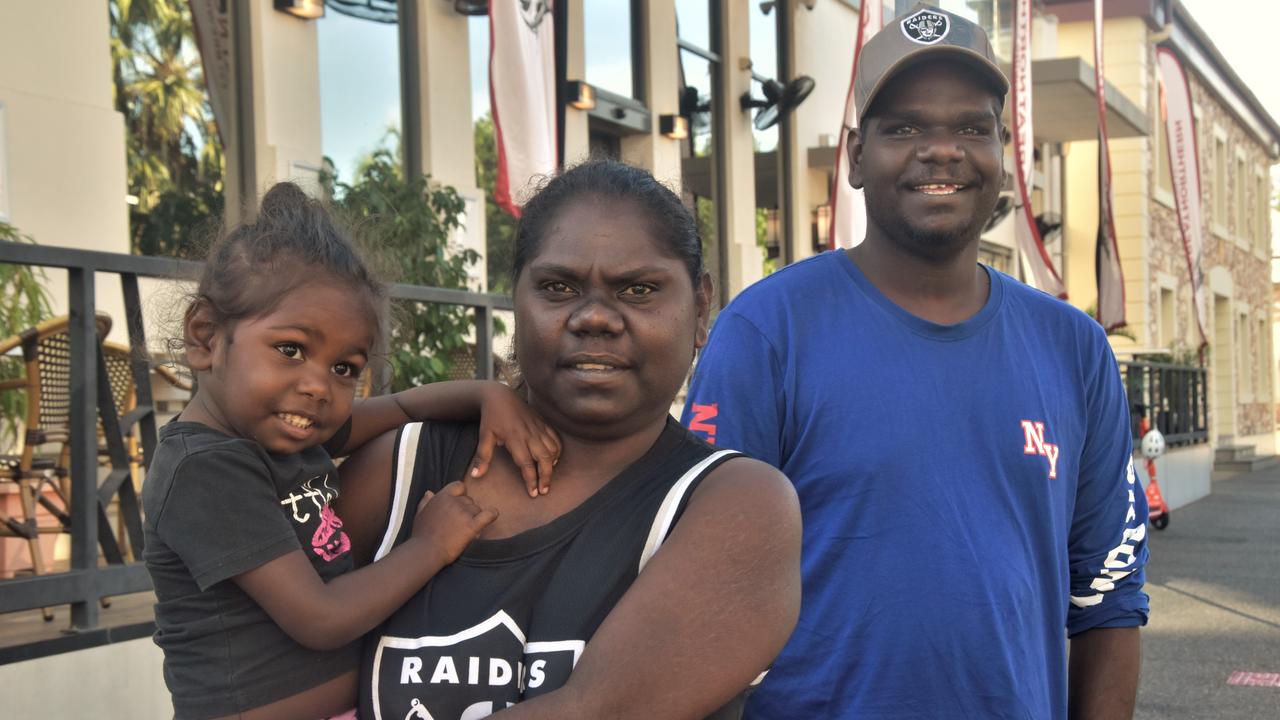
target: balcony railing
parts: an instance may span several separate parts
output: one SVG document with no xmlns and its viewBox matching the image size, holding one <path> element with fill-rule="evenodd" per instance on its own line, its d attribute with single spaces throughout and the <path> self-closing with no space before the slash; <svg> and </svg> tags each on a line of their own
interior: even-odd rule
<svg viewBox="0 0 1280 720">
<path fill-rule="evenodd" d="M 1120 361 L 1120 366 L 1130 405 L 1132 430 L 1135 446 L 1142 438 L 1141 422 L 1144 417 L 1149 418 L 1152 427 L 1160 430 L 1169 446 L 1187 445 L 1208 442 L 1208 427 L 1207 372 L 1204 368 L 1163 363 L 1136 361 Z"/>
<path fill-rule="evenodd" d="M 139 516 L 131 482 L 99 482 L 98 417 L 103 417 L 104 435 L 119 434 L 119 413 L 109 391 L 101 392 L 106 374 L 100 371 L 95 321 L 95 286 L 97 273 L 118 275 L 122 289 L 130 347 L 136 351 L 133 370 L 137 409 L 129 415 L 137 420 L 144 462 L 149 462 L 156 447 L 156 426 L 138 277 L 189 281 L 198 276 L 201 264 L 189 261 L 0 242 L 0 263 L 64 269 L 68 272 L 70 330 L 70 505 L 68 509 L 71 553 L 69 570 L 36 576 L 0 580 L 0 613 L 70 604 L 72 630 L 83 631 L 97 627 L 100 598 L 150 590 L 152 585 L 140 558 L 142 548 Z M 492 343 L 493 311 L 513 309 L 509 296 L 400 284 L 391 286 L 392 299 L 462 306 L 474 311 L 476 364 L 476 377 L 483 379 L 493 378 Z M 114 500 L 135 511 L 124 519 L 130 534 L 134 560 L 106 550 L 111 536 L 103 510 Z M 98 544 L 105 544 L 101 560 Z"/>
</svg>

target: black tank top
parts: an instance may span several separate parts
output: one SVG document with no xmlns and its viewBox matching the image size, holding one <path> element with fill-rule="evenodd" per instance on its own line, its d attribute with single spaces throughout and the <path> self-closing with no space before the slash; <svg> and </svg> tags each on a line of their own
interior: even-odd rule
<svg viewBox="0 0 1280 720">
<path fill-rule="evenodd" d="M 696 486 L 715 466 L 739 453 L 714 449 L 670 419 L 664 431 L 647 453 L 573 510 L 549 523 L 506 539 L 474 541 L 453 565 L 448 566 L 366 639 L 358 717 L 382 720 L 425 718 L 436 720 L 472 720 L 563 686 L 588 641 L 675 525 Z M 375 556 L 380 558 L 411 535 L 413 511 L 424 494 L 463 476 L 477 444 L 476 424 L 423 423 L 404 426 L 397 440 L 391 504 L 387 528 Z M 741 717 L 746 692 L 709 717 L 718 720 Z"/>
</svg>

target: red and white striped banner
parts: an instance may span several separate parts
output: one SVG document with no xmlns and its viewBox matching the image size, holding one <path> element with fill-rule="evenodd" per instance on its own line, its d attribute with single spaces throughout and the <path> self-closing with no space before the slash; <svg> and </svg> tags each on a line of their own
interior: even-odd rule
<svg viewBox="0 0 1280 720">
<path fill-rule="evenodd" d="M 1096 253 L 1097 307 L 1097 320 L 1108 332 L 1125 325 L 1125 287 L 1113 216 L 1113 200 L 1112 179 L 1106 125 L 1106 109 L 1103 61 L 1103 0 L 1094 0 L 1094 42 L 1095 80 L 1098 116 L 1099 222 Z"/>
<path fill-rule="evenodd" d="M 849 133 L 857 124 L 854 88 L 858 61 L 861 51 L 867 40 L 883 27 L 883 8 L 880 0 L 863 0 L 855 46 L 850 80 L 834 162 L 832 183 L 829 195 L 831 218 L 828 233 L 828 247 L 832 249 L 853 247 L 864 239 L 866 231 L 866 209 L 862 190 L 853 188 L 849 182 L 848 174 L 849 170 L 847 154 Z"/>
<path fill-rule="evenodd" d="M 489 4 L 490 30 L 490 91 L 496 143 L 498 171 L 495 186 L 495 202 L 513 215 L 518 215 L 531 179 L 556 172 L 557 163 L 556 90 L 552 0 L 492 0 Z"/>
<path fill-rule="evenodd" d="M 1029 191 L 1034 169 L 1034 139 L 1032 114 L 1032 64 L 1030 52 L 1031 26 L 1031 0 L 1016 0 L 1014 11 L 1012 81 L 1012 124 L 1016 182 L 1018 194 L 1015 223 L 1018 245 L 1031 268 L 1035 286 L 1062 299 L 1068 298 L 1065 287 L 1045 247 L 1036 222 Z"/>
<path fill-rule="evenodd" d="M 1168 160 L 1177 215 L 1193 293 L 1193 301 L 1202 347 L 1207 344 L 1206 325 L 1207 309 L 1204 298 L 1203 255 L 1204 246 L 1201 183 L 1197 139 L 1190 88 L 1183 68 L 1175 53 L 1168 48 L 1160 47 L 1157 51 L 1157 63 L 1162 90 L 1161 112 L 1168 146 Z"/>
</svg>

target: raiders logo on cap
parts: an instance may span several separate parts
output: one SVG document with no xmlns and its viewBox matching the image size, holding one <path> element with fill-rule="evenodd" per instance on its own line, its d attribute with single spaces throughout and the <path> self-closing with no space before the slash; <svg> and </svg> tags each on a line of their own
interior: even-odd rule
<svg viewBox="0 0 1280 720">
<path fill-rule="evenodd" d="M 904 36 L 913 42 L 925 45 L 932 45 L 944 39 L 950 30 L 949 18 L 945 15 L 928 10 L 921 10 L 900 21 L 900 26 Z"/>
<path fill-rule="evenodd" d="M 520 13 L 526 24 L 532 29 L 536 31 L 544 18 L 551 10 L 549 0 L 520 0 Z"/>
</svg>

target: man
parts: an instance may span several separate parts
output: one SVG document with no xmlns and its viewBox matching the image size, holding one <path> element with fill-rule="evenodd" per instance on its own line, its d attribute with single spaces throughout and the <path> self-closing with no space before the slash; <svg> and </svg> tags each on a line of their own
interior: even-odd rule
<svg viewBox="0 0 1280 720">
<path fill-rule="evenodd" d="M 866 44 L 854 87 L 860 128 L 850 133 L 850 183 L 865 190 L 869 224 L 864 242 L 850 251 L 827 253 L 786 268 L 742 292 L 720 315 L 693 378 L 683 420 L 713 443 L 755 455 L 785 471 L 798 489 L 804 518 L 803 607 L 796 632 L 749 704 L 750 718 L 1130 718 L 1139 670 L 1139 626 L 1145 624 L 1149 602 L 1142 591 L 1147 508 L 1132 467 L 1129 416 L 1124 388 L 1103 330 L 1082 312 L 977 263 L 979 237 L 1004 184 L 1002 105 L 1008 86 L 982 29 L 944 10 L 921 8 L 895 20 Z"/>
</svg>

